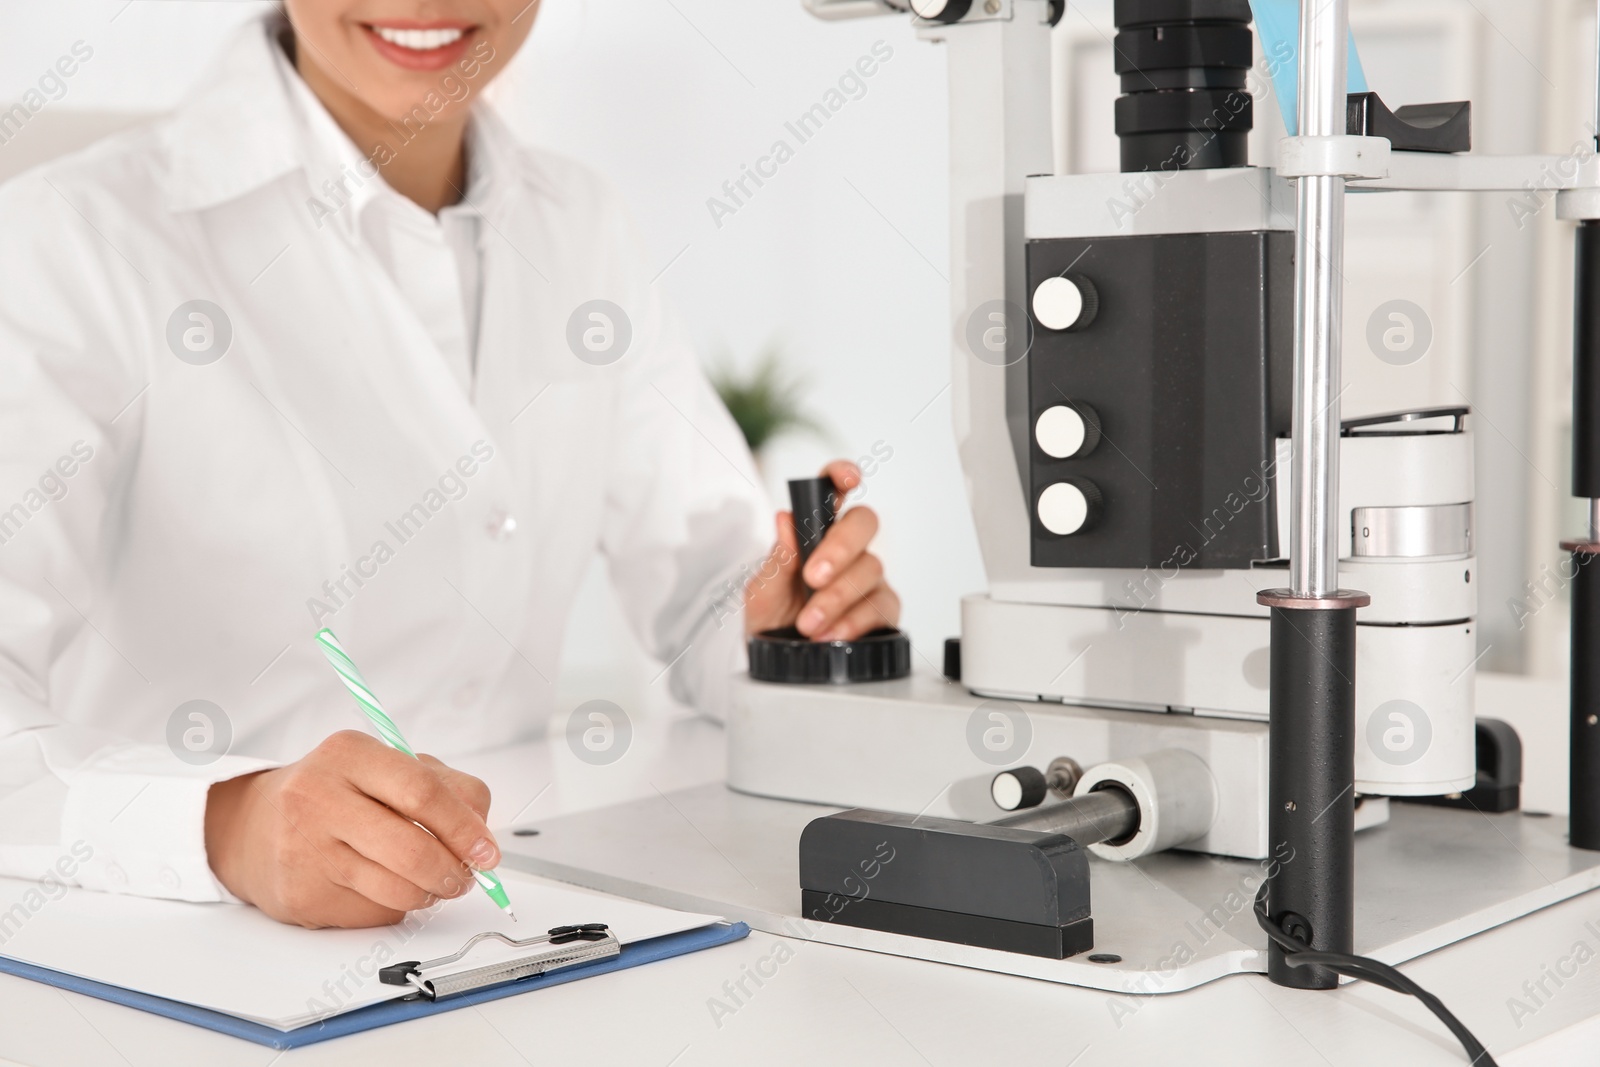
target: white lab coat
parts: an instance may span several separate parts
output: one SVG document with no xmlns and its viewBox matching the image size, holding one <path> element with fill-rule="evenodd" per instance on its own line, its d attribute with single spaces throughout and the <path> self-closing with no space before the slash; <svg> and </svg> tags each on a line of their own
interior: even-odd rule
<svg viewBox="0 0 1600 1067">
<path fill-rule="evenodd" d="M 62 878 L 93 888 L 196 900 L 225 899 L 203 853 L 204 796 L 211 782 L 301 755 L 333 731 L 363 723 L 310 638 L 321 624 L 336 631 L 416 748 L 446 756 L 536 735 L 551 711 L 565 619 L 590 559 L 602 552 L 627 617 L 647 648 L 673 667 L 674 692 L 714 713 L 743 654 L 739 575 L 764 553 L 771 516 L 740 434 L 701 373 L 611 192 L 586 169 L 516 143 L 490 114 L 480 120 L 513 173 L 481 210 L 481 308 L 473 395 L 468 395 L 345 211 L 326 216 L 307 207 L 319 191 L 266 27 L 253 23 L 233 42 L 200 89 L 170 117 L 15 179 L 0 191 L 0 874 Z M 596 298 L 620 305 L 632 326 L 626 355 L 607 366 L 579 360 L 567 340 L 573 310 Z M 225 356 L 202 366 L 177 358 L 168 336 L 175 309 L 195 299 L 221 307 L 233 334 Z M 197 698 L 222 708 L 232 744 L 216 762 L 185 762 L 204 727 L 176 710 Z M 203 322 L 180 315 L 176 337 L 200 345 Z"/>
</svg>

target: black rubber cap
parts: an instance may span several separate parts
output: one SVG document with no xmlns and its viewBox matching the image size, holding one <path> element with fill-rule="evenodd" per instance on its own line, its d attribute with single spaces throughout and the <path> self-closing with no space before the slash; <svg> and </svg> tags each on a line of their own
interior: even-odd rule
<svg viewBox="0 0 1600 1067">
<path fill-rule="evenodd" d="M 408 974 L 420 974 L 420 961 L 407 961 L 389 965 L 381 968 L 379 972 L 379 979 L 382 984 L 401 986 L 409 985 Z"/>
<path fill-rule="evenodd" d="M 750 676 L 757 681 L 796 684 L 836 684 L 897 679 L 910 674 L 910 650 L 908 637 L 898 629 L 882 628 L 851 641 L 814 642 L 791 627 L 757 634 L 749 640 Z"/>
</svg>

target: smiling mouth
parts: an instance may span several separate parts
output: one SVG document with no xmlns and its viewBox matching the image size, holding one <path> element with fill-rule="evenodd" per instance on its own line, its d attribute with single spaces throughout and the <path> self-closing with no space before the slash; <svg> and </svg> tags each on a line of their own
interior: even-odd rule
<svg viewBox="0 0 1600 1067">
<path fill-rule="evenodd" d="M 403 70 L 428 73 L 443 70 L 460 60 L 473 41 L 478 39 L 481 27 L 467 23 L 421 23 L 395 20 L 384 23 L 362 23 L 361 27 L 372 47 L 381 57 Z"/>
<path fill-rule="evenodd" d="M 397 47 L 420 53 L 432 52 L 453 45 L 465 35 L 466 31 L 460 28 L 404 29 L 386 26 L 368 25 L 368 30 L 381 39 Z"/>
</svg>

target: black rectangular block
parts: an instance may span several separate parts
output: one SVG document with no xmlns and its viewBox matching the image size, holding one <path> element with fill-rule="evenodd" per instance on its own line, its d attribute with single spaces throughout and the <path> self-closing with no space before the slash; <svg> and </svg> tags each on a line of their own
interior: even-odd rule
<svg viewBox="0 0 1600 1067">
<path fill-rule="evenodd" d="M 1088 855 L 1070 836 L 933 817 L 854 809 L 812 820 L 802 833 L 799 846 L 800 883 L 804 918 L 1059 959 L 1093 947 Z"/>
<path fill-rule="evenodd" d="M 1034 566 L 1130 568 L 1239 568 L 1281 555 L 1272 490 L 1276 438 L 1290 431 L 1293 342 L 1293 234 L 1284 231 L 1032 240 L 1027 246 L 1029 293 L 1052 275 L 1087 280 L 1098 302 L 1092 321 L 1079 328 L 1051 331 L 1033 319 L 1028 359 L 1032 545 Z M 1064 459 L 1049 457 L 1033 438 L 1033 425 L 1053 405 L 1088 406 L 1099 419 L 1102 440 L 1089 452 Z M 1044 527 L 1036 503 L 1048 486 L 1068 479 L 1091 484 L 1101 497 L 1098 517 L 1082 531 L 1059 536 Z"/>
</svg>

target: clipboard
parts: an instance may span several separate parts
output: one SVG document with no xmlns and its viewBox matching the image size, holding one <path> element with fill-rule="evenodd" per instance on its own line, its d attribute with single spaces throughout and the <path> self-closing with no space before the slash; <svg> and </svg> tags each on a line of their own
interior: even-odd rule
<svg viewBox="0 0 1600 1067">
<path fill-rule="evenodd" d="M 455 955 L 426 961 L 409 961 L 383 969 L 396 980 L 383 979 L 386 984 L 412 985 L 415 991 L 406 997 L 377 1003 L 286 1031 L 221 1012 L 128 989 L 0 956 L 0 972 L 160 1015 L 279 1050 L 293 1049 L 396 1023 L 455 1010 L 506 997 L 650 963 L 740 940 L 751 932 L 744 922 L 716 922 L 707 926 L 622 945 L 603 924 L 561 927 L 519 942 L 493 931 L 473 936 Z M 479 944 L 490 939 L 531 950 L 525 955 L 442 977 L 429 978 L 429 973 L 466 957 Z"/>
<path fill-rule="evenodd" d="M 253 907 L 223 903 L 194 903 L 58 887 L 46 894 L 38 882 L 0 877 L 0 971 L 171 1018 L 277 1049 L 286 1049 L 652 962 L 740 940 L 750 929 L 712 914 L 687 912 L 509 873 L 523 915 L 544 917 L 540 926 L 515 926 L 486 898 L 472 895 L 411 914 L 389 927 L 310 930 L 278 923 Z"/>
</svg>

